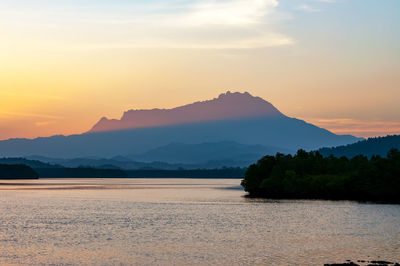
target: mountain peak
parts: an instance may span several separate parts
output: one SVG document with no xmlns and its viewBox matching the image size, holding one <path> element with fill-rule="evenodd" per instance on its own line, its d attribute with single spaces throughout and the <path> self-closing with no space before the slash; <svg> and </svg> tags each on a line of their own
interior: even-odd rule
<svg viewBox="0 0 400 266">
<path fill-rule="evenodd" d="M 221 94 L 216 98 L 209 100 L 201 101 L 170 109 L 133 110 L 125 111 L 120 120 L 114 119 L 108 119 L 103 117 L 89 132 L 113 131 L 118 130 L 139 128 L 163 126 L 191 123 L 214 121 L 218 121 L 256 117 L 260 117 L 283 116 L 283 114 L 270 103 L 259 97 L 255 97 L 247 92 L 242 93 L 229 91 Z"/>
<path fill-rule="evenodd" d="M 232 92 L 228 90 L 226 93 L 221 93 L 218 98 L 221 99 L 219 98 L 232 97 L 248 97 L 257 98 L 255 97 L 254 97 L 247 92 L 242 92 L 244 93 L 238 92 Z"/>
<path fill-rule="evenodd" d="M 219 97 L 213 100 L 222 101 L 229 101 L 233 103 L 252 104 L 261 104 L 263 103 L 267 105 L 271 105 L 269 102 L 259 97 L 253 96 L 248 92 L 242 92 L 244 93 L 238 92 L 234 92 L 228 91 L 225 93 L 223 93 L 218 96 Z"/>
</svg>

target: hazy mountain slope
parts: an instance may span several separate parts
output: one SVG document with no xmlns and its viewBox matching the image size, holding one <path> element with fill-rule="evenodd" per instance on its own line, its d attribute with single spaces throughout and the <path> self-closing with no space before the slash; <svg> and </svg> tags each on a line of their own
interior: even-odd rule
<svg viewBox="0 0 400 266">
<path fill-rule="evenodd" d="M 270 103 L 261 98 L 252 96 L 248 93 L 229 92 L 219 95 L 219 97 L 208 101 L 198 102 L 170 109 L 134 110 L 126 111 L 120 120 L 114 119 L 108 119 L 104 117 L 89 131 L 92 132 L 109 131 L 116 130 L 174 125 L 188 123 L 193 123 L 211 121 L 227 120 L 252 117 L 265 117 L 282 116 L 282 114 Z"/>
<path fill-rule="evenodd" d="M 356 143 L 343 146 L 333 147 L 335 148 L 323 148 L 318 151 L 325 156 L 333 155 L 337 157 L 345 156 L 349 158 L 356 156 L 361 154 L 370 157 L 374 155 L 379 155 L 385 157 L 390 149 L 395 148 L 400 150 L 400 135 L 391 136 L 372 138 L 368 138 L 370 139 L 360 141 Z"/>
<path fill-rule="evenodd" d="M 241 165 L 244 164 L 248 164 L 256 160 L 265 155 L 273 155 L 278 152 L 285 153 L 291 153 L 292 151 L 274 147 L 268 147 L 260 145 L 245 145 L 230 141 L 221 141 L 223 142 L 218 142 L 195 144 L 173 143 L 154 149 L 142 154 L 129 156 L 129 158 L 146 162 L 159 161 L 170 163 L 186 163 L 190 164 L 199 163 L 205 163 L 211 161 L 227 161 L 236 162 Z"/>
<path fill-rule="evenodd" d="M 297 119 L 281 116 L 279 117 L 263 117 L 184 124 L 171 126 L 104 132 L 65 136 L 56 136 L 47 138 L 27 139 L 13 139 L 0 142 L 0 156 L 16 157 L 32 155 L 67 158 L 95 156 L 102 157 L 109 157 L 126 154 L 134 154 L 143 153 L 155 148 L 174 142 L 193 144 L 208 142 L 232 141 L 249 145 L 259 145 L 279 147 L 283 149 L 294 150 L 301 148 L 308 150 L 318 149 L 322 147 L 331 147 L 353 143 L 360 139 L 350 136 L 340 136 Z"/>
</svg>

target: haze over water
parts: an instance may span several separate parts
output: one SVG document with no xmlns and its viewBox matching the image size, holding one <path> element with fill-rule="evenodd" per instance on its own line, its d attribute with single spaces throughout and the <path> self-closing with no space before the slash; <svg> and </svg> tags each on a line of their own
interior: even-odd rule
<svg viewBox="0 0 400 266">
<path fill-rule="evenodd" d="M 196 265 L 244 264 L 261 265 L 320 265 L 327 263 L 374 259 L 400 261 L 400 205 L 371 204 L 341 201 L 279 201 L 255 200 L 244 198 L 245 192 L 239 189 L 240 180 L 234 179 L 44 179 L 31 181 L 0 181 L 0 264 L 109 264 Z"/>
</svg>

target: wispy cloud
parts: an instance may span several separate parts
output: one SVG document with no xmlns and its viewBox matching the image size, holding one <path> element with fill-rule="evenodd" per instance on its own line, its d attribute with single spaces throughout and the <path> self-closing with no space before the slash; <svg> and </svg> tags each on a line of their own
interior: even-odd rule
<svg viewBox="0 0 400 266">
<path fill-rule="evenodd" d="M 329 3 L 333 3 L 337 1 L 338 0 L 313 0 L 317 2 Z"/>
<path fill-rule="evenodd" d="M 299 6 L 295 9 L 302 10 L 308 12 L 318 12 L 322 10 L 319 9 L 306 4 L 304 4 Z"/>
<path fill-rule="evenodd" d="M 335 0 L 310 0 L 307 2 L 305 2 L 295 7 L 298 11 L 299 10 L 312 13 L 315 12 L 320 12 L 324 9 L 321 9 L 323 4 L 335 3 L 337 1 Z"/>
<path fill-rule="evenodd" d="M 188 14 L 184 16 L 184 21 L 188 23 L 188 25 L 200 26 L 207 25 L 225 25 L 240 26 L 261 23 L 263 18 L 275 8 L 279 5 L 276 0 L 233 0 L 224 2 L 210 1 L 200 2 L 194 5 L 192 9 Z"/>
<path fill-rule="evenodd" d="M 34 6 L 13 12 L 9 10 L 0 12 L 0 26 L 11 20 L 16 23 L 8 23 L 4 25 L 6 28 L 12 26 L 11 32 L 25 31 L 30 30 L 29 34 L 38 33 L 35 38 L 38 47 L 45 49 L 88 49 L 92 48 L 97 49 L 133 48 L 141 47 L 148 48 L 160 47 L 171 48 L 206 49 L 248 49 L 289 45 L 295 43 L 292 38 L 276 29 L 279 22 L 277 8 L 279 4 L 277 0 L 227 0 L 223 1 L 209 0 L 196 0 L 191 2 L 177 1 L 168 6 L 158 2 L 150 4 L 121 4 L 118 10 L 105 10 L 101 8 L 90 8 L 75 4 L 62 8 L 48 7 L 44 9 Z M 32 42 L 30 46 L 36 46 Z"/>
<path fill-rule="evenodd" d="M 57 116 L 50 115 L 46 114 L 30 113 L 16 112 L 0 112 L 0 116 L 7 117 L 11 117 L 15 118 L 16 117 L 33 118 L 40 118 L 57 119 L 61 119 L 61 117 Z"/>
<path fill-rule="evenodd" d="M 348 118 L 338 118 L 328 119 L 314 118 L 304 119 L 309 122 L 338 134 L 350 134 L 361 137 L 367 137 L 382 136 L 390 134 L 400 134 L 400 122 L 396 121 L 378 121 L 360 120 Z"/>
<path fill-rule="evenodd" d="M 35 122 L 35 126 L 40 127 L 44 127 L 49 125 L 57 123 L 54 121 L 41 121 L 39 122 Z"/>
</svg>

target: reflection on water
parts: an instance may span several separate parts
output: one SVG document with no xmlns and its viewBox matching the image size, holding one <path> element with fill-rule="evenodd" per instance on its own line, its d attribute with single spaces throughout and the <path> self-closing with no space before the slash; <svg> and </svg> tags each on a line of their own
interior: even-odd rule
<svg viewBox="0 0 400 266">
<path fill-rule="evenodd" d="M 378 259 L 392 261 L 400 261 L 400 205 L 359 204 L 352 202 L 312 201 L 282 201 L 254 200 L 243 198 L 244 192 L 238 188 L 240 180 L 216 179 L 60 179 L 56 180 L 44 179 L 25 181 L 0 181 L 0 264 L 149 264 L 160 265 L 211 264 L 224 265 L 241 264 L 264 265 L 320 265 L 324 263 L 363 259 L 368 260 Z"/>
</svg>

